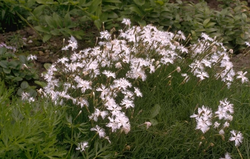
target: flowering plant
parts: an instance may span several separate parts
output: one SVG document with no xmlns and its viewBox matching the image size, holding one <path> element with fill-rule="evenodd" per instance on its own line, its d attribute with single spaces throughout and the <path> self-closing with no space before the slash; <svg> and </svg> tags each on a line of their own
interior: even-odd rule
<svg viewBox="0 0 250 159">
<path fill-rule="evenodd" d="M 108 31 L 101 31 L 99 45 L 93 48 L 88 48 L 77 52 L 77 42 L 74 37 L 70 37 L 69 44 L 62 49 L 68 51 L 71 47 L 72 52 L 71 56 L 58 59 L 48 70 L 43 76 L 48 84 L 43 90 L 44 96 L 51 98 L 57 105 L 70 104 L 76 106 L 79 112 L 78 115 L 83 114 L 89 118 L 92 127 L 90 130 L 96 132 L 96 136 L 103 138 L 111 142 L 108 135 L 119 130 L 126 134 L 130 132 L 131 126 L 129 117 L 135 105 L 134 100 L 139 97 L 143 97 L 143 94 L 137 84 L 146 80 L 149 74 L 153 74 L 156 70 L 166 68 L 173 68 L 169 66 L 171 65 L 175 68 L 169 73 L 168 78 L 175 72 L 179 73 L 184 77 L 180 85 L 188 82 L 190 78 L 197 77 L 197 84 L 209 78 L 220 79 L 229 88 L 236 76 L 233 66 L 228 54 L 229 51 L 220 43 L 203 33 L 198 43 L 185 48 L 184 44 L 188 40 L 181 31 L 174 33 L 159 30 L 150 24 L 144 27 L 134 26 L 131 27 L 128 18 L 122 21 L 126 25 L 125 30 L 120 30 L 120 34 L 117 38 L 113 39 Z M 78 146 L 77 150 L 84 151 L 88 144 L 82 141 Z M 248 81 L 242 72 L 239 72 L 237 78 L 244 79 L 242 82 Z M 209 69 L 214 69 L 218 71 L 214 74 L 210 74 Z M 147 122 L 147 129 L 152 124 Z M 206 132 L 208 127 L 201 130 Z"/>
</svg>

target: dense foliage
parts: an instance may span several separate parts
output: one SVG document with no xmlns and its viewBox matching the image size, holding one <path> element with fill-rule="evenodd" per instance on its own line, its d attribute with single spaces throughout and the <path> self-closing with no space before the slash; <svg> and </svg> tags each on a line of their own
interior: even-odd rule
<svg viewBox="0 0 250 159">
<path fill-rule="evenodd" d="M 62 0 L 58 1 L 50 0 L 28 0 L 20 2 L 9 0 L 4 0 L 2 3 L 8 7 L 1 7 L 2 18 L 0 20 L 2 20 L 4 26 L 0 27 L 2 31 L 6 28 L 14 26 L 22 21 L 40 33 L 44 42 L 48 40 L 53 36 L 57 36 L 61 35 L 68 36 L 72 35 L 79 39 L 81 39 L 84 35 L 84 25 L 87 22 L 92 21 L 99 30 L 104 26 L 109 29 L 113 27 L 119 27 L 116 22 L 120 21 L 123 17 L 129 17 L 133 23 L 144 25 L 151 23 L 157 26 L 160 26 L 166 29 L 170 27 L 172 31 L 182 30 L 188 36 L 191 32 L 192 42 L 196 41 L 203 31 L 204 32 L 213 37 L 223 38 L 223 43 L 236 51 L 237 50 L 245 48 L 244 44 L 250 37 L 249 31 L 250 25 L 249 16 L 250 18 L 250 12 L 246 2 L 237 0 L 225 1 L 221 0 L 221 4 L 217 10 L 210 8 L 204 0 L 195 4 L 185 1 L 183 2 L 179 0 L 175 3 L 171 3 L 167 0 L 152 0 L 148 1 L 142 0 L 130 0 L 126 1 L 114 0 L 82 0 L 72 1 Z"/>
</svg>

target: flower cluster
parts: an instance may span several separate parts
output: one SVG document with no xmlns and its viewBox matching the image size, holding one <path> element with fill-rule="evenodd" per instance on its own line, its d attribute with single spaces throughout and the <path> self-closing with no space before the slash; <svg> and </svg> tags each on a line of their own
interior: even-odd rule
<svg viewBox="0 0 250 159">
<path fill-rule="evenodd" d="M 201 35 L 203 39 L 198 42 L 198 44 L 192 45 L 190 51 L 181 43 L 187 39 L 181 31 L 174 33 L 158 30 L 155 26 L 149 25 L 143 27 L 135 26 L 130 27 L 131 23 L 129 19 L 124 19 L 122 23 L 128 26 L 126 30 L 120 30 L 120 34 L 117 38 L 113 39 L 108 31 L 104 31 L 100 32 L 100 39 L 103 39 L 93 48 L 89 48 L 76 52 L 77 48 L 77 42 L 74 37 L 70 37 L 69 44 L 61 50 L 69 50 L 70 47 L 72 51 L 71 56 L 58 59 L 48 70 L 43 76 L 47 82 L 47 86 L 43 89 L 46 96 L 51 98 L 57 104 L 61 105 L 67 101 L 71 101 L 76 106 L 87 109 L 89 119 L 97 124 L 89 130 L 96 132 L 100 138 L 109 139 L 105 131 L 108 127 L 113 132 L 120 130 L 128 134 L 131 128 L 129 118 L 126 111 L 135 108 L 134 99 L 143 96 L 139 88 L 135 86 L 136 81 L 146 81 L 147 75 L 153 73 L 162 66 L 174 65 L 178 61 L 186 60 L 183 55 L 191 54 L 190 72 L 181 72 L 182 68 L 178 67 L 173 71 L 180 73 L 184 78 L 184 83 L 188 82 L 192 74 L 200 79 L 200 81 L 210 77 L 205 68 L 207 67 L 211 68 L 218 64 L 222 69 L 218 69 L 220 72 L 216 75 L 230 86 L 235 74 L 232 68 L 232 64 L 226 50 L 221 43 L 217 43 L 214 39 L 209 38 L 206 34 Z M 202 130 L 205 133 L 211 125 L 211 119 L 212 111 L 204 107 L 198 111 L 203 114 L 197 115 L 197 121 L 201 122 L 197 128 Z M 212 46 L 217 48 L 211 53 L 207 53 L 208 48 Z M 244 77 L 245 73 L 241 73 L 237 78 L 244 78 L 243 82 L 247 81 Z M 231 117 L 225 113 L 219 117 L 226 118 Z M 100 119 L 106 122 L 100 127 Z"/>
<path fill-rule="evenodd" d="M 230 123 L 233 119 L 232 113 L 233 114 L 234 113 L 233 104 L 231 103 L 226 99 L 222 100 L 221 100 L 217 111 L 213 114 L 212 110 L 210 108 L 203 106 L 201 107 L 203 108 L 198 108 L 198 114 L 194 114 L 189 117 L 191 118 L 195 118 L 197 124 L 196 128 L 197 130 L 201 130 L 203 133 L 203 134 L 207 132 L 211 127 L 213 124 L 213 128 L 218 130 L 220 135 L 224 138 L 225 131 L 224 130 L 229 127 Z M 243 137 L 242 133 L 234 130 L 232 130 L 231 132 L 230 130 L 231 136 L 229 139 L 229 141 L 234 141 L 236 147 L 240 146 L 241 142 L 242 144 Z M 229 153 L 226 153 L 225 158 L 230 158 L 230 157 Z M 217 119 L 218 117 L 219 121 L 215 121 L 212 119 Z"/>
</svg>

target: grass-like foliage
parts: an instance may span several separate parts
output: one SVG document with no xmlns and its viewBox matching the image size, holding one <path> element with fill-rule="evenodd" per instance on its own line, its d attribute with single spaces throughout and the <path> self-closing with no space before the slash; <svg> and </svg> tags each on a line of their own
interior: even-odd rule
<svg viewBox="0 0 250 159">
<path fill-rule="evenodd" d="M 0 85 L 0 103 L 1 107 L 0 116 L 0 148 L 1 146 L 0 154 L 0 158 L 62 158 L 67 153 L 65 147 L 60 146 L 57 139 L 62 127 L 63 119 L 65 115 L 65 111 L 64 107 L 60 107 L 56 106 L 52 103 L 47 100 L 37 100 L 36 102 L 30 103 L 26 101 L 12 97 L 13 90 L 9 89 L 7 90 L 3 82 L 1 80 Z"/>
<path fill-rule="evenodd" d="M 67 105 L 67 125 L 72 131 L 61 133 L 64 137 L 69 138 L 70 146 L 68 155 L 77 156 L 81 155 L 85 158 L 111 157 L 122 158 L 184 158 L 188 156 L 192 158 L 219 158 L 227 152 L 227 156 L 244 157 L 249 155 L 248 138 L 249 129 L 245 127 L 247 116 L 243 102 L 249 102 L 242 96 L 247 96 L 248 91 L 243 90 L 242 84 L 248 83 L 246 72 L 234 70 L 229 54 L 233 50 L 228 50 L 219 42 L 203 33 L 197 43 L 188 47 L 184 45 L 189 41 L 180 30 L 175 34 L 170 32 L 162 31 L 151 25 L 143 27 L 130 26 L 130 19 L 124 19 L 122 23 L 126 25 L 117 38 L 113 38 L 108 31 L 102 31 L 98 45 L 93 48 L 77 51 L 77 42 L 74 37 L 70 38 L 68 45 L 63 48 L 69 56 L 58 59 L 43 76 L 48 85 L 40 92 L 43 96 L 51 99 L 57 105 Z M 73 152 L 79 149 L 78 153 Z"/>
</svg>

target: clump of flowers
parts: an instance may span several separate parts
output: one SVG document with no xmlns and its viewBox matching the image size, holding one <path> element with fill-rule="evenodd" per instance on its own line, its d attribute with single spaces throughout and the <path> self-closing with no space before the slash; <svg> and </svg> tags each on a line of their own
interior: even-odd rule
<svg viewBox="0 0 250 159">
<path fill-rule="evenodd" d="M 233 119 L 233 112 L 234 114 L 233 104 L 228 101 L 227 98 L 225 99 L 220 101 L 220 103 L 218 107 L 218 110 L 213 113 L 211 108 L 207 107 L 203 105 L 202 108 L 198 108 L 198 114 L 194 114 L 189 117 L 194 118 L 195 118 L 197 124 L 196 127 L 197 130 L 201 130 L 203 134 L 210 130 L 211 126 L 212 127 L 216 130 L 218 130 L 219 135 L 221 136 L 223 140 L 225 139 L 224 134 L 225 136 L 225 129 L 227 129 L 230 125 L 230 123 Z M 230 130 L 231 136 L 229 139 L 229 141 L 234 141 L 235 143 L 236 149 L 242 143 L 243 137 L 242 133 L 238 131 L 232 130 L 231 132 Z M 225 158 L 229 158 L 230 157 L 229 153 L 226 153 Z"/>
<path fill-rule="evenodd" d="M 71 47 L 72 52 L 71 56 L 58 59 L 48 70 L 43 76 L 47 82 L 47 86 L 43 89 L 46 96 L 51 98 L 56 104 L 61 105 L 69 101 L 75 106 L 86 110 L 86 112 L 93 126 L 90 130 L 97 133 L 99 137 L 109 140 L 107 130 L 108 129 L 112 132 L 116 132 L 119 130 L 127 134 L 131 129 L 130 121 L 128 116 L 128 112 L 135 107 L 134 100 L 139 97 L 143 97 L 142 91 L 136 85 L 137 82 L 142 82 L 147 79 L 147 75 L 153 73 L 162 66 L 177 65 L 186 60 L 186 55 L 190 57 L 191 61 L 188 72 L 182 72 L 181 65 L 169 73 L 178 72 L 184 77 L 183 84 L 188 82 L 191 76 L 197 77 L 200 82 L 212 76 L 223 81 L 229 87 L 234 78 L 235 74 L 226 49 L 218 42 L 204 34 L 197 44 L 191 45 L 189 49 L 182 44 L 187 39 L 181 31 L 174 33 L 158 30 L 155 26 L 149 25 L 143 27 L 135 26 L 130 26 L 130 19 L 124 19 L 123 23 L 127 26 L 125 30 L 120 30 L 119 36 L 113 40 L 109 31 L 104 31 L 100 32 L 100 42 L 93 48 L 88 48 L 77 52 L 77 42 L 74 37 L 70 37 L 69 44 L 62 49 L 68 51 Z M 209 75 L 206 70 L 215 66 L 221 67 L 216 75 Z M 198 126 L 204 132 L 208 131 L 211 122 L 207 119 L 200 118 L 208 127 Z M 244 72 L 236 78 L 245 78 Z M 209 110 L 206 110 L 208 114 L 210 114 Z"/>
</svg>

